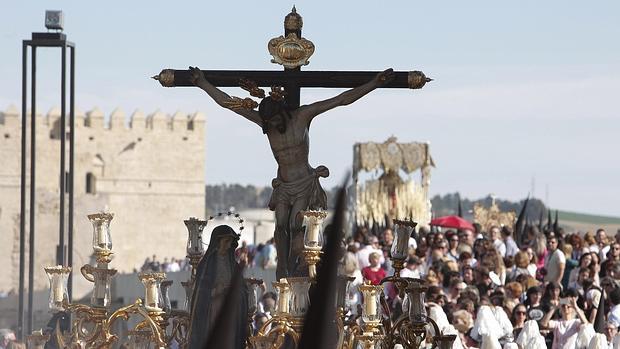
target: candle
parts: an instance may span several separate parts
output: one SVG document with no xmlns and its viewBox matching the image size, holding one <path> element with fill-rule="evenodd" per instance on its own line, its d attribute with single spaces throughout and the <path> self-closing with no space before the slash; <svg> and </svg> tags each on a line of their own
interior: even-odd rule
<svg viewBox="0 0 620 349">
<path fill-rule="evenodd" d="M 318 245 L 319 235 L 320 225 L 316 218 L 315 219 L 314 217 L 310 219 L 308 230 L 308 242 L 314 245 Z"/>
<path fill-rule="evenodd" d="M 106 231 L 103 226 L 104 225 L 101 225 L 97 227 L 97 238 L 98 240 L 97 245 L 102 249 L 106 249 Z"/>
<path fill-rule="evenodd" d="M 375 292 L 370 292 L 368 293 L 367 294 L 367 298 L 365 301 L 365 308 L 367 317 L 371 318 L 376 316 L 377 312 L 376 296 Z"/>
<path fill-rule="evenodd" d="M 150 283 L 146 286 L 146 295 L 145 300 L 146 306 L 153 307 L 157 307 L 158 294 L 157 289 L 157 284 L 154 282 Z"/>
<path fill-rule="evenodd" d="M 289 311 L 289 301 L 287 296 L 286 298 L 287 293 L 286 290 L 285 292 L 282 292 L 280 297 L 278 301 L 278 312 L 281 313 L 288 313 Z"/>
<path fill-rule="evenodd" d="M 53 301 L 57 303 L 62 303 L 64 296 L 64 286 L 63 281 L 62 274 L 57 274 L 59 275 L 54 275 L 52 279 L 52 287 Z"/>
</svg>

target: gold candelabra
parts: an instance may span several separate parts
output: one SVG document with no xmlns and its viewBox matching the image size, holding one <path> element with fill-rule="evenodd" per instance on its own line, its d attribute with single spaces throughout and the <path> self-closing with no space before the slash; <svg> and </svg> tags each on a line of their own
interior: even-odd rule
<svg viewBox="0 0 620 349">
<path fill-rule="evenodd" d="M 381 325 L 383 333 L 375 342 L 382 342 L 382 346 L 386 348 L 393 348 L 396 344 L 400 344 L 405 348 L 419 349 L 422 342 L 431 343 L 433 347 L 450 348 L 457 335 L 450 335 L 442 334 L 436 322 L 431 318 L 427 316 L 424 297 L 428 287 L 425 281 L 420 279 L 400 277 L 400 272 L 404 267 L 404 262 L 408 255 L 408 242 L 417 224 L 413 221 L 394 219 L 395 237 L 389 254 L 394 267 L 394 274 L 382 280 L 381 284 L 390 282 L 394 284 L 402 297 L 406 294 L 404 303 L 408 303 L 408 312 L 393 322 L 389 313 Z M 362 337 L 362 341 L 371 341 L 370 336 Z"/>
<path fill-rule="evenodd" d="M 276 289 L 277 301 L 275 311 L 275 315 L 264 324 L 258 331 L 257 335 L 249 338 L 250 345 L 256 349 L 265 349 L 269 348 L 273 349 L 283 347 L 287 337 L 297 346 L 299 339 L 299 332 L 294 329 L 292 319 L 290 312 L 291 290 L 291 286 L 286 279 L 282 279 L 278 282 L 274 282 L 272 286 Z"/>
<path fill-rule="evenodd" d="M 305 227 L 303 256 L 308 268 L 309 277 L 314 279 L 316 276 L 316 266 L 320 260 L 322 252 L 323 240 L 323 223 L 327 215 L 327 211 L 317 210 L 301 211 L 304 218 L 303 224 Z"/>
<path fill-rule="evenodd" d="M 112 325 L 117 321 L 128 321 L 133 315 L 141 318 L 137 325 L 129 331 L 129 344 L 133 348 L 168 348 L 174 340 L 182 349 L 187 347 L 190 322 L 190 312 L 171 309 L 168 290 L 173 281 L 165 280 L 165 274 L 157 272 L 141 273 L 137 276 L 145 287 L 144 300 L 138 299 L 134 303 L 111 311 L 110 281 L 117 271 L 109 266 L 113 256 L 109 225 L 114 216 L 108 212 L 88 216 L 93 225 L 93 249 L 97 266 L 87 264 L 79 268 L 83 277 L 94 284 L 90 305 L 70 303 L 67 293 L 67 280 L 72 268 L 61 266 L 44 268 L 50 280 L 49 308 L 53 311 L 65 311 L 74 315 L 69 333 L 62 333 L 57 323 L 55 337 L 59 346 L 65 348 L 109 348 L 120 339 L 112 331 Z M 427 316 L 424 301 L 427 286 L 423 280 L 400 277 L 400 271 L 404 268 L 408 250 L 408 241 L 415 226 L 415 222 L 395 220 L 395 236 L 390 255 L 395 271 L 393 275 L 385 279 L 378 285 L 364 284 L 358 287 L 363 296 L 362 313 L 356 316 L 352 314 L 347 303 L 350 282 L 355 278 L 339 276 L 335 305 L 337 309 L 335 323 L 339 332 L 338 349 L 367 348 L 391 348 L 400 343 L 404 348 L 420 348 L 423 341 L 441 349 L 450 348 L 456 335 L 442 334 L 434 320 Z M 323 242 L 322 225 L 327 214 L 322 211 L 304 211 L 304 256 L 308 266 L 309 277 L 289 277 L 273 283 L 278 296 L 274 316 L 261 326 L 256 335 L 248 337 L 247 347 L 251 349 L 278 349 L 290 344 L 296 347 L 301 336 L 304 318 L 309 306 L 309 289 L 316 275 L 316 266 L 320 261 Z M 188 230 L 187 255 L 193 270 L 189 280 L 182 283 L 186 291 L 186 307 L 191 310 L 191 292 L 196 282 L 196 269 L 205 251 L 202 242 L 202 233 L 208 221 L 191 218 L 185 221 Z M 393 322 L 383 296 L 383 284 L 392 281 L 408 304 L 408 312 Z M 257 279 L 245 279 L 248 290 L 248 331 L 253 332 L 253 316 L 257 309 L 257 289 L 263 282 Z M 29 338 L 33 347 L 44 345 L 49 336 L 33 333 Z"/>
<path fill-rule="evenodd" d="M 166 302 L 167 292 L 162 303 L 160 297 L 161 291 L 160 287 L 165 278 L 165 273 L 141 273 L 139 277 L 145 287 L 144 303 L 140 298 L 132 304 L 120 308 L 114 311 L 110 309 L 111 304 L 110 283 L 117 271 L 109 266 L 113 256 L 110 229 L 110 223 L 113 218 L 112 213 L 98 213 L 87 216 L 93 225 L 93 251 L 97 266 L 87 264 L 81 267 L 80 271 L 83 277 L 94 284 L 89 305 L 69 302 L 67 291 L 67 280 L 72 268 L 60 266 L 44 268 L 50 280 L 49 308 L 54 312 L 63 311 L 73 314 L 70 333 L 62 333 L 57 323 L 54 337 L 60 348 L 90 348 L 107 349 L 120 339 L 111 329 L 115 321 L 128 321 L 131 316 L 142 318 L 132 331 L 134 337 L 141 336 L 148 341 L 150 347 L 159 348 L 167 348 L 173 339 L 177 341 L 181 348 L 185 346 L 187 329 L 189 325 L 189 317 L 186 312 L 173 311 L 162 308 Z M 167 335 L 166 330 L 172 320 L 171 334 Z"/>
</svg>

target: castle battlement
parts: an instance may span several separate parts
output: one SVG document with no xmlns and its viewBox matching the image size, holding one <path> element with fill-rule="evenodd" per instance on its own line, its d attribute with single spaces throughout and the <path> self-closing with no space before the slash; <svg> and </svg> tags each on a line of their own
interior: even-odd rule
<svg viewBox="0 0 620 349">
<path fill-rule="evenodd" d="M 89 262 L 92 240 L 92 227 L 86 216 L 108 207 L 110 211 L 116 213 L 112 225 L 116 255 L 112 265 L 121 272 L 129 272 L 141 266 L 147 256 L 154 254 L 163 257 L 184 257 L 187 232 L 182 220 L 189 216 L 201 217 L 205 215 L 205 114 L 176 111 L 170 114 L 158 109 L 145 112 L 140 110 L 128 111 L 118 107 L 108 113 L 96 107 L 85 111 L 75 110 L 74 206 L 74 269 Z M 20 233 L 21 107 L 0 107 L 0 238 L 0 265 L 5 266 L 5 277 L 0 278 L 0 292 L 18 289 Z M 36 117 L 36 222 L 37 236 L 35 249 L 37 266 L 55 265 L 55 248 L 58 237 L 60 150 L 60 108 L 54 107 L 47 110 L 39 107 Z M 73 295 L 81 297 L 91 291 L 92 283 L 76 278 Z M 43 269 L 36 266 L 34 280 L 36 289 L 47 289 L 48 280 Z M 27 151 L 30 155 L 30 118 L 27 118 Z M 29 160 L 26 164 L 28 180 L 30 165 Z"/>
<path fill-rule="evenodd" d="M 75 113 L 75 129 L 88 128 L 94 130 L 105 130 L 109 132 L 124 131 L 144 131 L 195 132 L 204 131 L 205 115 L 200 112 L 188 113 L 177 111 L 171 114 L 165 113 L 158 109 L 146 116 L 139 108 L 128 116 L 122 108 L 116 108 L 107 116 L 99 107 L 95 107 L 85 113 L 76 108 Z M 0 129 L 5 132 L 21 128 L 21 114 L 15 105 L 10 105 L 4 111 L 0 111 Z M 36 117 L 37 126 L 44 127 L 51 129 L 58 128 L 62 110 L 58 107 L 52 107 L 45 115 L 37 113 Z M 67 119 L 70 117 L 67 109 Z M 30 116 L 30 110 L 27 115 Z"/>
</svg>

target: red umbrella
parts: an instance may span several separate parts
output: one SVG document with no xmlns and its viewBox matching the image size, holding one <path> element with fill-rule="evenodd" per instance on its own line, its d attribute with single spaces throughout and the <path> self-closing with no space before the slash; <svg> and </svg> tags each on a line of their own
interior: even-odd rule
<svg viewBox="0 0 620 349">
<path fill-rule="evenodd" d="M 431 220 L 431 225 L 449 228 L 460 229 L 469 229 L 473 231 L 474 229 L 473 225 L 468 221 L 460 217 L 452 215 L 453 216 L 449 216 L 439 217 Z"/>
</svg>

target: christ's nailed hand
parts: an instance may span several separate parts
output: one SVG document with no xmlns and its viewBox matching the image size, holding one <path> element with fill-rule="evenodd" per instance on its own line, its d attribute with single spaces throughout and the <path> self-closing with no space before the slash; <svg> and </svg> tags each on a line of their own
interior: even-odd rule
<svg viewBox="0 0 620 349">
<path fill-rule="evenodd" d="M 205 79 L 204 75 L 201 70 L 197 67 L 193 67 L 191 66 L 189 67 L 190 75 L 189 80 L 192 84 L 197 85 L 200 81 Z"/>
<path fill-rule="evenodd" d="M 376 75 L 375 81 L 377 82 L 377 86 L 383 86 L 389 83 L 395 78 L 395 74 L 392 68 L 390 68 Z"/>
</svg>

